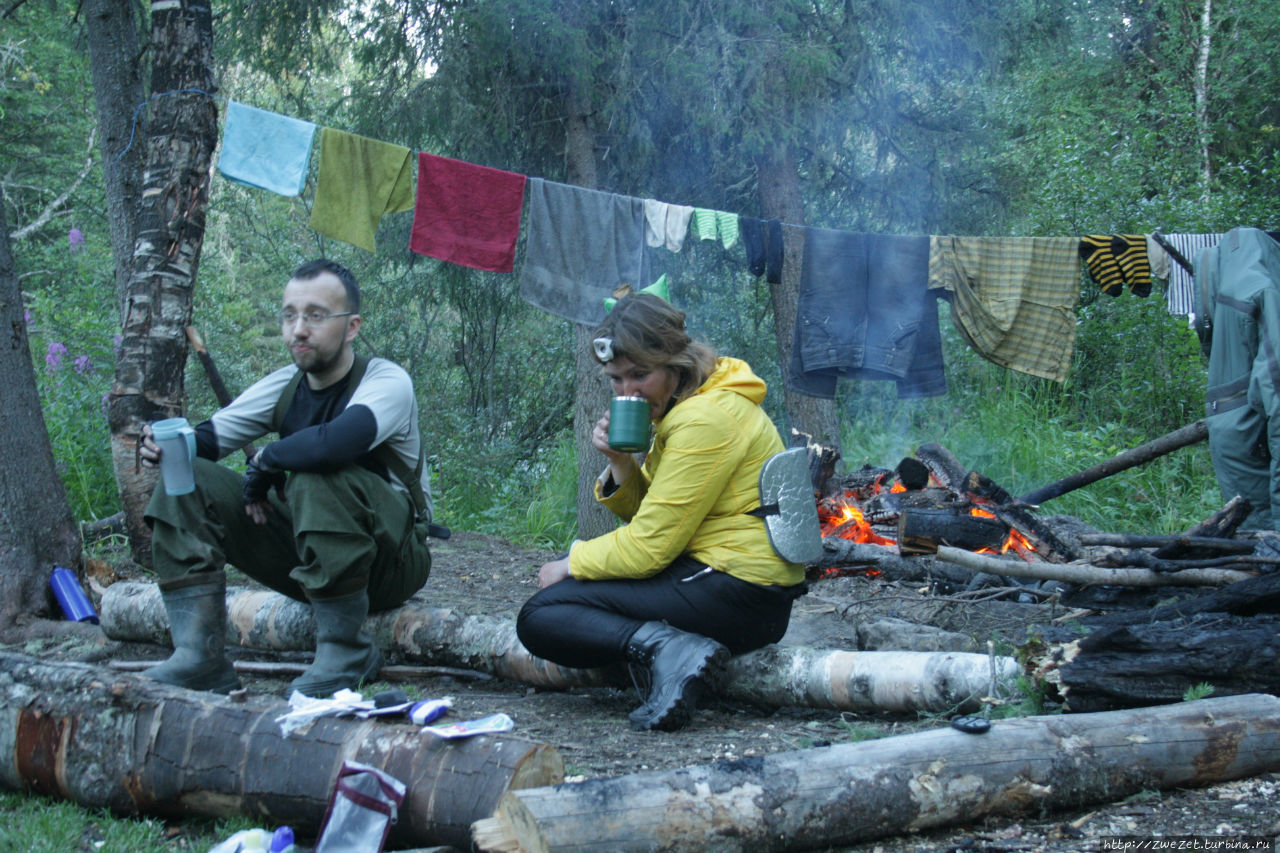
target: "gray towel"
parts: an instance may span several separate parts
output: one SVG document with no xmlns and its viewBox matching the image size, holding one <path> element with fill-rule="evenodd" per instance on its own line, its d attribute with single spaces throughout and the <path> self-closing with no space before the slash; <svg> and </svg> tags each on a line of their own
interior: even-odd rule
<svg viewBox="0 0 1280 853">
<path fill-rule="evenodd" d="M 635 291 L 645 286 L 645 220 L 643 199 L 612 194 L 530 177 L 527 202 L 528 226 L 524 264 L 521 272 L 520 293 L 525 300 L 542 309 L 575 322 L 589 325 L 599 323 L 606 314 L 603 300 L 622 284 L 630 284 Z"/>
</svg>

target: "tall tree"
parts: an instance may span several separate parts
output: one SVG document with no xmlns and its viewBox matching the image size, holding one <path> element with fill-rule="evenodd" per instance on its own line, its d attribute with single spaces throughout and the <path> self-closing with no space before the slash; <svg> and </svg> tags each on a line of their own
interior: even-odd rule
<svg viewBox="0 0 1280 853">
<path fill-rule="evenodd" d="M 47 578 L 55 565 L 76 569 L 80 563 L 80 535 L 58 476 L 38 394 L 20 289 L 6 223 L 4 190 L 0 187 L 0 319 L 7 330 L 6 345 L 0 348 L 0 411 L 0 430 L 5 436 L 6 451 L 0 461 L 0 628 L 9 628 L 19 615 L 48 613 Z"/>
<path fill-rule="evenodd" d="M 191 322 L 192 298 L 203 241 L 210 166 L 217 139 L 217 114 L 213 99 L 212 22 L 210 6 L 191 0 L 178 0 L 152 6 L 152 113 L 146 132 L 142 198 L 130 279 L 125 298 L 122 339 L 108 412 L 114 465 L 134 558 L 149 563 L 150 534 L 142 516 L 155 481 L 155 473 L 136 465 L 136 446 L 143 424 L 159 418 L 182 415 L 184 400 L 183 376 L 188 350 L 184 329 Z"/>
<path fill-rule="evenodd" d="M 132 0 L 86 0 L 84 10 L 99 133 L 117 292 L 121 307 L 125 303 L 135 246 L 141 183 L 142 146 L 134 143 L 134 119 L 143 100 L 142 57 Z"/>
</svg>

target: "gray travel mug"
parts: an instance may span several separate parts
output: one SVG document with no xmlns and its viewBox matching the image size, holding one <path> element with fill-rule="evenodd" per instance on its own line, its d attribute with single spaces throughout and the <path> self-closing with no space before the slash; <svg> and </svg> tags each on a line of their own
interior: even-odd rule
<svg viewBox="0 0 1280 853">
<path fill-rule="evenodd" d="M 645 398 L 637 396 L 618 396 L 611 399 L 608 442 L 611 449 L 628 452 L 640 452 L 648 449 L 650 433 L 650 406 Z"/>
</svg>

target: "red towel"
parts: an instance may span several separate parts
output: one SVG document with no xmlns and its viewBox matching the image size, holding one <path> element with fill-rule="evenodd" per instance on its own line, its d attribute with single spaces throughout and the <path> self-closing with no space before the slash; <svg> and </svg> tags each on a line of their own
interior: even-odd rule
<svg viewBox="0 0 1280 853">
<path fill-rule="evenodd" d="M 492 272 L 512 272 L 526 179 L 523 175 L 421 152 L 419 158 L 417 197 L 410 247 L 415 252 L 453 263 Z"/>
</svg>

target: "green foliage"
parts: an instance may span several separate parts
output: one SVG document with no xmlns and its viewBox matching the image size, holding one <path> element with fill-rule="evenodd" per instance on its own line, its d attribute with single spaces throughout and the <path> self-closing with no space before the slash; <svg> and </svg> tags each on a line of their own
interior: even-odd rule
<svg viewBox="0 0 1280 853">
<path fill-rule="evenodd" d="M 119 329 L 115 321 L 114 290 L 108 269 L 94 269 L 104 250 L 105 235 L 90 234 L 85 247 L 73 254 L 65 247 L 48 247 L 44 260 L 53 268 L 27 279 L 32 287 L 25 309 L 33 364 L 57 467 L 75 519 L 100 519 L 117 511 L 118 506 L 104 402 L 111 388 Z"/>
<path fill-rule="evenodd" d="M 1182 697 L 1182 701 L 1193 701 L 1206 698 L 1210 696 L 1214 693 L 1215 689 L 1213 685 L 1207 682 L 1203 682 L 1187 688 Z"/>
<path fill-rule="evenodd" d="M 1048 709 L 1046 703 L 1051 687 L 1042 680 L 1019 675 L 1016 680 L 1013 700 L 992 706 L 989 710 L 988 717 L 996 720 L 1018 717 L 1042 715 L 1048 713 L 1060 713 L 1060 708 Z"/>
</svg>

